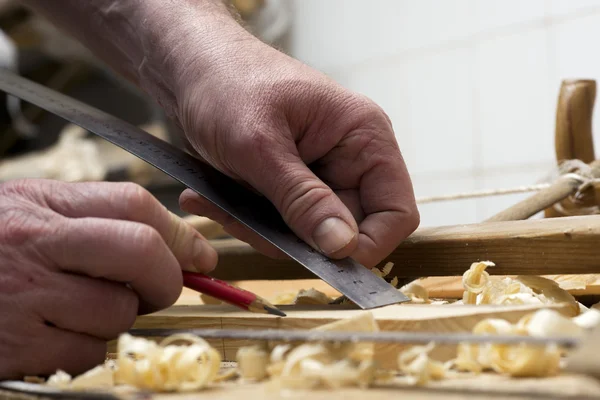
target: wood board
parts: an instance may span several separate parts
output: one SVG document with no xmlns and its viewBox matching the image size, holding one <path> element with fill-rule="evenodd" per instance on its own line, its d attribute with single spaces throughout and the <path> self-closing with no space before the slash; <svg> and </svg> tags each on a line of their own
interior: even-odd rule
<svg viewBox="0 0 600 400">
<path fill-rule="evenodd" d="M 225 400 L 237 400 L 241 398 L 270 400 L 283 399 L 300 399 L 310 395 L 310 400 L 329 400 L 333 397 L 349 400 L 388 400 L 394 398 L 421 400 L 520 400 L 536 398 L 545 399 L 585 399 L 600 398 L 600 382 L 590 377 L 577 374 L 563 374 L 558 376 L 545 378 L 512 378 L 490 374 L 432 382 L 424 388 L 402 386 L 391 384 L 370 388 L 365 390 L 357 388 L 345 388 L 334 390 L 315 390 L 308 392 L 281 392 L 268 383 L 251 383 L 229 382 L 199 392 L 176 394 L 152 394 L 152 400 L 194 400 L 198 399 Z M 43 396 L 28 395 L 0 390 L 0 400 L 42 400 Z M 125 400 L 137 400 L 150 397 L 146 392 L 125 395 L 121 394 L 118 399 Z M 118 400 L 114 397 L 95 397 L 104 400 Z"/>
<path fill-rule="evenodd" d="M 536 398 L 573 398 L 580 399 L 600 397 L 600 383 L 592 378 L 578 375 L 569 375 L 540 379 L 511 379 L 506 377 L 494 375 L 482 375 L 482 376 L 433 382 L 427 388 L 407 387 L 401 387 L 390 385 L 365 390 L 356 388 L 348 388 L 333 390 L 315 390 L 308 392 L 282 392 L 275 389 L 267 383 L 251 384 L 230 383 L 220 388 L 199 393 L 189 394 L 164 394 L 152 396 L 154 400 L 190 400 L 194 399 L 237 400 L 242 397 L 246 398 L 270 400 L 281 399 L 301 399 L 309 396 L 311 400 L 329 400 L 333 397 L 348 400 L 389 400 L 395 398 L 418 400 L 489 400 L 490 398 L 498 400 L 516 400 Z"/>
<path fill-rule="evenodd" d="M 133 328 L 189 329 L 198 328 L 225 329 L 310 329 L 331 322 L 352 317 L 365 311 L 347 305 L 301 306 L 280 306 L 288 317 L 282 318 L 269 315 L 245 312 L 228 305 L 191 305 L 187 306 L 177 306 L 152 314 L 138 317 Z M 455 332 L 470 332 L 476 323 L 485 318 L 502 318 L 514 323 L 527 314 L 544 307 L 537 305 L 501 306 L 482 305 L 478 306 L 462 305 L 427 305 L 406 304 L 394 305 L 372 310 L 381 330 L 390 331 L 434 332 L 438 333 Z M 384 367 L 395 367 L 398 352 L 407 347 L 400 344 L 376 344 L 376 358 Z M 222 355 L 224 359 L 234 361 L 238 348 L 252 343 L 246 340 L 214 339 L 209 341 Z M 431 356 L 444 360 L 455 356 L 455 346 L 437 346 Z M 562 305 L 547 306 L 561 311 L 565 309 Z M 114 351 L 114 342 L 112 348 L 108 351 Z"/>
<path fill-rule="evenodd" d="M 300 290 L 314 288 L 333 298 L 340 296 L 339 292 L 323 281 L 316 279 L 303 279 L 301 280 L 278 280 L 274 281 L 258 280 L 238 281 L 232 282 L 237 286 L 255 293 L 272 302 L 280 295 L 290 293 L 296 293 Z M 418 280 L 419 284 L 427 289 L 431 298 L 442 299 L 461 299 L 463 294 L 462 277 L 458 276 L 448 277 L 429 277 Z M 544 277 L 559 282 L 569 280 L 573 277 L 586 283 L 584 288 L 565 289 L 570 293 L 577 297 L 600 295 L 600 274 L 583 274 L 581 275 L 544 275 Z M 181 295 L 177 301 L 176 305 L 193 305 L 204 304 L 198 293 L 190 289 L 184 288 Z"/>
<path fill-rule="evenodd" d="M 587 216 L 517 221 L 495 222 L 419 229 L 395 249 L 393 253 L 377 267 L 382 267 L 386 261 L 395 263 L 389 277 L 457 276 L 462 275 L 472 262 L 486 260 L 493 261 L 497 266 L 489 273 L 499 275 L 525 274 L 530 275 L 600 273 L 600 216 Z M 312 279 L 315 275 L 291 259 L 271 259 L 253 250 L 249 245 L 234 239 L 211 241 L 219 253 L 219 263 L 212 275 L 221 279 L 234 281 L 243 280 Z"/>
<path fill-rule="evenodd" d="M 462 283 L 462 277 L 430 277 L 419 280 L 419 284 L 426 288 L 429 292 L 430 297 L 435 298 L 443 298 L 456 299 L 461 298 L 464 290 Z M 600 295 L 600 275 L 596 274 L 582 274 L 575 277 L 585 282 L 585 288 L 565 289 L 574 296 Z M 575 276 L 573 275 L 543 275 L 543 277 L 559 282 L 566 281 Z M 492 268 L 487 270 L 492 273 Z"/>
</svg>

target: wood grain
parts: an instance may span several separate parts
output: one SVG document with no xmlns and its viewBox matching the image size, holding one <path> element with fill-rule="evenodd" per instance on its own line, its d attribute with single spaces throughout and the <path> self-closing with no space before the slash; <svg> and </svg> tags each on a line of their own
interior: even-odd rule
<svg viewBox="0 0 600 400">
<path fill-rule="evenodd" d="M 592 129 L 593 113 L 596 94 L 596 82 L 592 80 L 564 80 L 561 85 L 556 111 L 555 142 L 556 159 L 559 164 L 563 161 L 577 159 L 589 164 L 595 160 L 593 136 Z M 578 214 L 574 211 L 583 207 L 588 207 L 598 203 L 594 189 L 589 189 L 576 204 L 570 199 L 566 199 L 561 202 L 561 208 L 567 212 L 560 211 L 555 208 L 546 208 L 545 217 L 555 217 Z"/>
<path fill-rule="evenodd" d="M 592 129 L 593 112 L 596 94 L 596 82 L 592 80 L 564 80 L 561 85 L 556 113 L 555 148 L 557 161 L 576 159 L 589 163 L 595 160 L 594 147 Z"/>
<path fill-rule="evenodd" d="M 240 311 L 236 308 L 226 305 L 203 305 L 201 306 L 176 306 L 150 315 L 138 317 L 133 328 L 155 329 L 159 328 L 168 329 L 210 328 L 235 329 L 310 329 L 331 322 L 352 317 L 365 311 L 349 306 L 279 306 L 288 315 L 284 319 L 264 314 L 256 314 Z M 391 331 L 434 332 L 438 333 L 451 332 L 468 332 L 483 318 L 502 318 L 514 323 L 521 317 L 542 307 L 538 305 L 504 306 L 420 305 L 392 305 L 372 311 L 382 331 Z M 390 367 L 395 366 L 397 354 L 406 346 L 399 344 L 376 344 L 376 358 L 382 365 Z M 221 352 L 225 360 L 234 360 L 238 347 L 252 343 L 247 340 L 218 339 L 210 341 L 212 345 Z M 433 355 L 442 359 L 449 359 L 455 355 L 455 346 L 439 346 Z M 562 304 L 551 307 L 563 311 Z"/>
<path fill-rule="evenodd" d="M 496 275 L 507 275 L 528 274 L 532 275 L 600 273 L 600 216 L 584 216 L 520 221 L 498 222 L 419 229 L 401 244 L 379 267 L 389 261 L 395 263 L 390 276 L 461 276 L 473 261 L 488 260 L 496 262 L 496 266 L 488 271 Z M 257 280 L 312 279 L 314 275 L 297 263 L 288 259 L 271 259 L 256 252 L 247 244 L 233 239 L 212 242 L 219 252 L 219 265 L 211 275 L 224 280 Z"/>
<path fill-rule="evenodd" d="M 554 182 L 550 187 L 541 190 L 537 193 L 505 210 L 498 213 L 486 220 L 486 222 L 522 220 L 527 219 L 561 201 L 565 199 L 576 192 L 581 183 L 580 181 L 571 177 L 564 177 Z"/>
<path fill-rule="evenodd" d="M 268 383 L 251 383 L 229 382 L 198 392 L 173 394 L 167 393 L 150 395 L 153 400 L 200 400 L 205 399 L 220 400 L 259 399 L 268 400 L 299 399 L 308 397 L 312 400 L 329 400 L 336 398 L 347 400 L 381 400 L 400 399 L 423 400 L 515 400 L 546 399 L 587 399 L 600 397 L 600 382 L 593 378 L 579 374 L 562 374 L 558 376 L 545 378 L 513 378 L 492 374 L 482 374 L 482 375 L 432 382 L 424 388 L 402 386 L 392 383 L 367 389 L 347 388 L 332 390 L 315 390 L 308 392 L 281 392 Z M 42 400 L 42 396 L 26 395 L 0 390 L 0 400 Z M 130 393 L 117 396 L 123 400 L 137 400 L 151 397 L 148 393 Z"/>
<path fill-rule="evenodd" d="M 455 299 L 462 298 L 463 290 L 462 277 L 458 276 L 450 276 L 446 277 L 429 277 L 419 280 L 419 284 L 426 288 L 429 292 L 430 297 L 435 298 L 442 298 Z M 574 278 L 586 282 L 585 288 L 568 289 L 568 292 L 575 296 L 600 295 L 600 275 L 596 274 L 582 274 L 578 275 L 543 275 L 544 277 L 558 282 L 570 280 Z"/>
</svg>

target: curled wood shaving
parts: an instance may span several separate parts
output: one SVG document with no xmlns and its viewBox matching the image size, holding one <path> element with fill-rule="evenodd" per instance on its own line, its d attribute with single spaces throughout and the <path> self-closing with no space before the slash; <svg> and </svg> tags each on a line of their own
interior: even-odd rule
<svg viewBox="0 0 600 400">
<path fill-rule="evenodd" d="M 328 296 L 324 293 L 320 291 L 313 288 L 306 290 L 300 290 L 293 301 L 293 304 L 329 304 L 333 299 Z"/>
<path fill-rule="evenodd" d="M 280 387 L 288 389 L 310 389 L 320 387 L 335 388 L 347 386 L 353 386 L 366 387 L 372 383 L 376 375 L 376 369 L 373 361 L 374 351 L 373 344 L 367 343 L 350 343 L 307 343 L 295 347 L 289 344 L 278 345 L 272 351 L 269 359 L 270 363 L 266 369 L 267 373 L 271 376 Z M 371 312 L 364 312 L 353 318 L 338 321 L 318 327 L 316 330 L 327 331 L 343 331 L 372 332 L 380 330 Z"/>
<path fill-rule="evenodd" d="M 222 377 L 217 376 L 220 368 L 221 360 L 219 353 L 201 338 L 191 335 L 184 334 L 168 336 L 159 344 L 143 338 L 135 338 L 128 334 L 122 334 L 118 341 L 118 351 L 116 360 L 111 360 L 73 379 L 63 371 L 59 371 L 48 379 L 47 385 L 64 389 L 81 390 L 89 390 L 110 387 L 117 385 L 128 385 L 141 389 L 148 389 L 156 391 L 187 391 L 201 389 Z M 177 345 L 176 342 L 184 342 L 188 345 Z"/>
<path fill-rule="evenodd" d="M 434 343 L 430 343 L 425 346 L 415 346 L 399 354 L 398 359 L 398 367 L 401 372 L 405 374 L 404 382 L 413 385 L 424 385 L 433 380 L 439 380 L 444 378 L 448 370 L 449 364 L 446 365 L 442 362 L 430 359 L 429 353 L 434 347 Z"/>
<path fill-rule="evenodd" d="M 268 374 L 267 370 L 269 363 L 269 356 L 268 352 L 264 347 L 258 346 L 247 346 L 239 349 L 237 353 L 236 358 L 241 376 L 245 379 L 248 380 L 260 381 L 266 378 Z"/>
<path fill-rule="evenodd" d="M 457 369 L 479 373 L 484 370 L 489 369 L 499 373 L 517 377 L 539 377 L 555 375 L 559 370 L 562 349 L 555 345 L 539 346 L 523 344 L 515 345 L 496 344 L 492 343 L 478 345 L 465 344 L 459 344 L 457 358 L 452 362 Z M 540 337 L 569 336 L 577 337 L 582 334 L 583 328 L 577 325 L 574 321 L 553 310 L 543 309 L 525 316 L 514 325 L 504 320 L 498 319 L 486 319 L 477 324 L 473 329 L 473 334 L 517 334 Z"/>
<path fill-rule="evenodd" d="M 531 288 L 540 300 L 545 303 L 565 303 L 568 307 L 568 312 L 570 316 L 574 316 L 579 315 L 580 311 L 579 303 L 576 300 L 570 293 L 563 289 L 555 281 L 538 276 L 519 276 L 515 279 L 530 288 Z"/>
<path fill-rule="evenodd" d="M 462 278 L 464 290 L 462 304 L 471 304 L 517 305 L 522 304 L 566 304 L 567 312 L 571 317 L 580 314 L 580 305 L 571 294 L 561 287 L 555 281 L 539 276 L 519 276 L 514 279 L 510 278 L 490 277 L 485 269 L 495 264 L 486 261 L 475 263 L 464 273 Z"/>
<path fill-rule="evenodd" d="M 587 286 L 595 282 L 597 277 L 597 274 L 584 274 L 580 275 L 547 275 L 546 277 L 558 283 L 561 288 L 565 290 L 583 290 L 587 288 Z"/>
<path fill-rule="evenodd" d="M 583 329 L 590 329 L 600 324 L 600 311 L 592 308 L 573 318 L 573 322 Z"/>
<path fill-rule="evenodd" d="M 329 304 L 334 300 L 326 294 L 314 288 L 306 289 L 302 289 L 297 292 L 290 292 L 284 293 L 277 295 L 273 301 L 274 304 L 279 305 L 304 304 Z"/>
<path fill-rule="evenodd" d="M 479 262 L 473 263 L 469 269 L 463 274 L 462 281 L 465 291 L 463 295 L 463 304 L 476 304 L 477 295 L 483 291 L 489 279 L 489 274 L 484 270 L 488 267 L 496 265 L 488 261 L 483 262 Z"/>
<path fill-rule="evenodd" d="M 401 292 L 410 298 L 412 302 L 417 303 L 430 303 L 429 294 L 427 289 L 415 281 L 414 281 L 399 289 Z"/>
<path fill-rule="evenodd" d="M 220 368 L 221 357 L 218 352 L 205 341 L 197 336 L 186 334 L 179 334 L 168 337 L 159 344 L 140 338 L 135 338 L 127 334 L 122 334 L 119 339 L 118 348 L 117 369 L 115 373 L 115 381 L 120 384 L 128 384 L 140 388 L 158 391 L 187 391 L 200 389 L 205 387 L 216 379 Z M 176 345 L 175 342 L 185 342 L 189 345 Z"/>
</svg>

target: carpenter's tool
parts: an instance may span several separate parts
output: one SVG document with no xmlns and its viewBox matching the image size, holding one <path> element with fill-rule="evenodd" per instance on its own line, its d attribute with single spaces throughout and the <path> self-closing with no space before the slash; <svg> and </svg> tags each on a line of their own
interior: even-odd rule
<svg viewBox="0 0 600 400">
<path fill-rule="evenodd" d="M 389 284 L 352 259 L 332 260 L 316 251 L 293 234 L 271 203 L 264 198 L 253 193 L 225 175 L 183 151 L 126 122 L 83 103 L 5 70 L 0 70 L 0 89 L 57 115 L 98 135 L 160 169 L 210 201 L 254 231 L 353 301 L 363 309 L 373 308 L 410 300 Z"/>
</svg>

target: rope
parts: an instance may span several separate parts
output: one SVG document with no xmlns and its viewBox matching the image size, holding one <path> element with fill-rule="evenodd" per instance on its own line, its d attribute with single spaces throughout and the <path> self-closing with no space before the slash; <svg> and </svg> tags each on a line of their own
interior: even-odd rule
<svg viewBox="0 0 600 400">
<path fill-rule="evenodd" d="M 532 192 L 536 192 L 547 188 L 560 179 L 572 179 L 578 181 L 580 184 L 577 191 L 573 197 L 578 200 L 586 190 L 595 185 L 600 185 L 600 178 L 596 176 L 599 172 L 583 162 L 579 160 L 566 160 L 559 165 L 550 175 L 546 182 L 530 185 L 507 188 L 488 189 L 465 192 L 461 192 L 453 194 L 420 197 L 416 200 L 418 204 L 424 204 L 436 202 L 475 198 Z M 596 207 L 589 207 L 593 208 L 600 213 L 600 208 Z M 559 204 L 554 207 L 560 207 Z M 562 213 L 566 211 L 561 209 Z M 586 209 L 585 211 L 594 211 Z"/>
<path fill-rule="evenodd" d="M 435 202 L 455 200 L 475 198 L 520 193 L 524 193 L 542 190 L 551 186 L 549 183 L 541 183 L 539 184 L 509 188 L 491 189 L 480 190 L 468 192 L 461 192 L 453 194 L 422 197 L 417 198 L 417 204 L 423 204 Z"/>
</svg>

